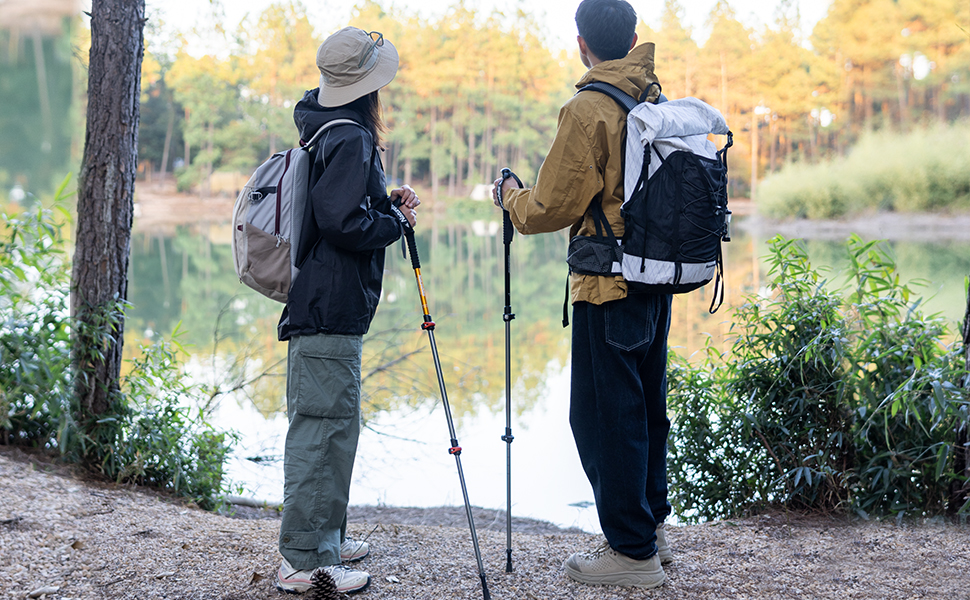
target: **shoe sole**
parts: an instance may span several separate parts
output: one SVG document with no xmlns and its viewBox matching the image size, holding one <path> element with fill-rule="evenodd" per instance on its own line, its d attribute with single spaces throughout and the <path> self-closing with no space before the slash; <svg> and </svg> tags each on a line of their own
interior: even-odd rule
<svg viewBox="0 0 970 600">
<path fill-rule="evenodd" d="M 352 594 L 364 591 L 370 586 L 372 580 L 371 576 L 368 576 L 367 580 L 364 585 L 358 588 L 342 590 L 338 589 L 338 592 L 346 594 Z"/>
<path fill-rule="evenodd" d="M 368 551 L 363 554 L 359 555 L 351 555 L 347 557 L 341 556 L 341 562 L 355 562 L 361 560 L 369 555 L 369 548 Z"/>
<path fill-rule="evenodd" d="M 565 570 L 568 577 L 581 583 L 595 585 L 606 585 L 643 588 L 648 589 L 659 587 L 666 581 L 666 574 L 661 570 L 659 574 L 661 579 L 654 581 L 644 582 L 643 578 L 645 574 L 634 572 L 613 573 L 601 575 L 587 574 L 575 571 L 567 567 Z"/>
<path fill-rule="evenodd" d="M 305 593 L 305 591 L 293 590 L 289 589 L 285 587 L 277 579 L 276 584 L 277 590 L 283 593 L 289 594 L 298 595 Z"/>
</svg>

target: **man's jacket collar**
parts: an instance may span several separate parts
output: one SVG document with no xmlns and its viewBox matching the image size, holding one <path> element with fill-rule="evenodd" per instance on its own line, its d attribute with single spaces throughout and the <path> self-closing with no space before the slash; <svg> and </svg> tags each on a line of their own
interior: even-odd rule
<svg viewBox="0 0 970 600">
<path fill-rule="evenodd" d="M 581 88 L 590 83 L 597 81 L 612 84 L 637 99 L 650 82 L 658 82 L 654 72 L 654 58 L 655 46 L 653 42 L 647 42 L 634 47 L 624 58 L 601 62 L 588 70 L 576 85 L 577 89 Z"/>
</svg>

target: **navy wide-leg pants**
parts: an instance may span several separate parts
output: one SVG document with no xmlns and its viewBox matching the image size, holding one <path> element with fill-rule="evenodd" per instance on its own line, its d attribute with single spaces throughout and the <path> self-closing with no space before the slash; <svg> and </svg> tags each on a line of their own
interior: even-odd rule
<svg viewBox="0 0 970 600">
<path fill-rule="evenodd" d="M 570 423 L 583 467 L 592 486 L 600 523 L 607 541 L 614 550 L 637 560 L 647 559 L 656 554 L 656 529 L 670 512 L 666 475 L 666 446 L 670 423 L 666 413 L 666 383 L 667 339 L 670 323 L 671 295 L 631 294 L 627 298 L 598 305 L 582 302 L 573 304 L 573 319 Z"/>
</svg>

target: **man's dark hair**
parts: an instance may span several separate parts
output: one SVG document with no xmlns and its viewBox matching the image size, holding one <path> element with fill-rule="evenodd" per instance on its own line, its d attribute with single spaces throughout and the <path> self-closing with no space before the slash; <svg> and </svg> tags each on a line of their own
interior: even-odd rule
<svg viewBox="0 0 970 600">
<path fill-rule="evenodd" d="M 600 60 L 612 60 L 625 57 L 629 51 L 635 34 L 637 16 L 632 6 L 624 0 L 583 0 L 578 7 L 575 18 L 579 33 L 583 38 L 589 50 Z"/>
</svg>

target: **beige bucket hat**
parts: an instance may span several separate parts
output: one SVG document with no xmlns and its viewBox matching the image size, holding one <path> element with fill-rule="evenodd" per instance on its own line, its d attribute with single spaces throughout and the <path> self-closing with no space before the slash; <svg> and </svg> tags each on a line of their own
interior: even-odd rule
<svg viewBox="0 0 970 600">
<path fill-rule="evenodd" d="M 368 32 L 352 27 L 346 27 L 327 38 L 320 46 L 317 52 L 316 63 L 321 74 L 318 101 L 323 107 L 335 107 L 344 105 L 381 88 L 391 82 L 395 77 L 399 62 L 399 56 L 395 47 L 378 32 Z"/>
</svg>

